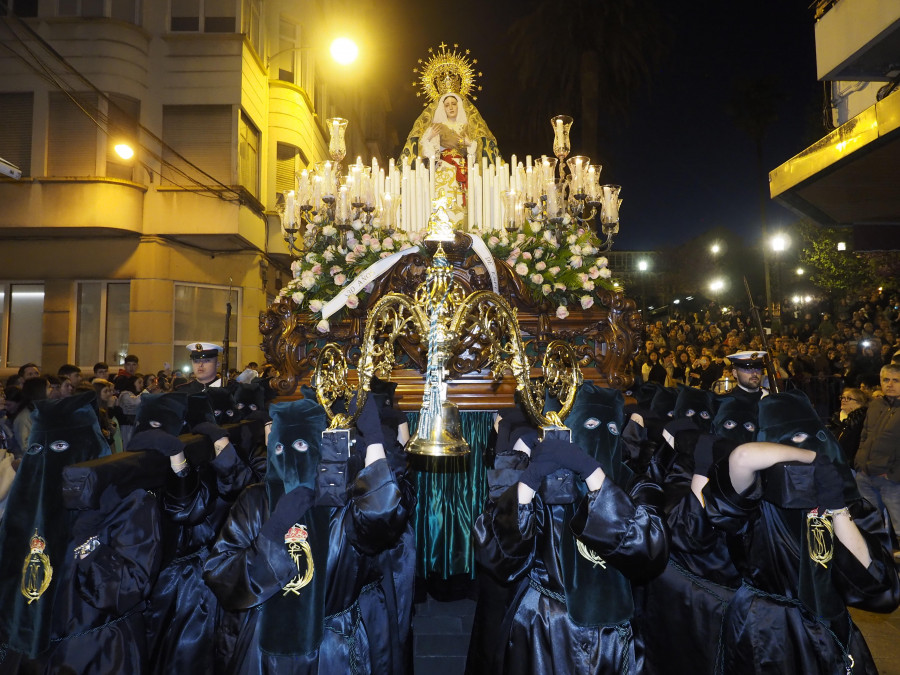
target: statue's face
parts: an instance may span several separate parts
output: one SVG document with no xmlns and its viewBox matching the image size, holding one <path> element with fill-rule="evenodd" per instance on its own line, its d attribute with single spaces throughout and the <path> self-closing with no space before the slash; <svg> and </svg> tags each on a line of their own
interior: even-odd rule
<svg viewBox="0 0 900 675">
<path fill-rule="evenodd" d="M 444 101 L 443 105 L 448 121 L 455 121 L 458 111 L 458 103 L 457 99 L 453 96 L 448 96 Z"/>
</svg>

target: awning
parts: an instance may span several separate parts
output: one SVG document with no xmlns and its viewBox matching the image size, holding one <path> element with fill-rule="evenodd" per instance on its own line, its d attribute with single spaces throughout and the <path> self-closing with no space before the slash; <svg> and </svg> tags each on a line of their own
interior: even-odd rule
<svg viewBox="0 0 900 675">
<path fill-rule="evenodd" d="M 802 152 L 769 173 L 770 195 L 786 207 L 823 225 L 900 225 L 900 90 L 867 109 Z"/>
</svg>

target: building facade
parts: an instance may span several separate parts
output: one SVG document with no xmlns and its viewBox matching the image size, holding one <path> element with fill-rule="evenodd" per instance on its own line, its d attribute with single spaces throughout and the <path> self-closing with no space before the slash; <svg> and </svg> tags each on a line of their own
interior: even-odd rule
<svg viewBox="0 0 900 675">
<path fill-rule="evenodd" d="M 0 158 L 22 170 L 21 179 L 0 178 L 0 374 L 33 360 L 50 373 L 67 361 L 89 369 L 99 359 L 117 365 L 128 352 L 140 356 L 142 370 L 187 366 L 187 343 L 199 340 L 222 343 L 229 304 L 230 365 L 238 367 L 251 360 L 260 361 L 258 317 L 290 275 L 287 251 L 281 236 L 277 193 L 293 187 L 295 172 L 328 157 L 325 119 L 337 115 L 349 118 L 348 152 L 385 157 L 387 96 L 379 91 L 363 100 L 359 91 L 343 84 L 319 46 L 329 29 L 328 17 L 340 13 L 343 3 L 322 1 L 234 0 L 5 0 L 0 33 Z M 353 3 L 354 13 L 365 13 L 373 3 Z M 133 157 L 124 159 L 117 146 L 132 148 Z"/>
</svg>

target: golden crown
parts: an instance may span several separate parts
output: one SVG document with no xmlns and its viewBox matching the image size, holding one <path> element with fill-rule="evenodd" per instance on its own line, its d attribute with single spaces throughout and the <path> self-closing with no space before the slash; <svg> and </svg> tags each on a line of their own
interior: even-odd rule
<svg viewBox="0 0 900 675">
<path fill-rule="evenodd" d="M 413 86 L 420 85 L 422 90 L 417 96 L 425 95 L 427 99 L 425 105 L 438 99 L 444 94 L 451 92 L 459 94 L 465 98 L 476 100 L 478 96 L 470 95 L 473 90 L 481 91 L 481 86 L 475 84 L 475 78 L 483 76 L 481 72 L 475 72 L 473 66 L 477 64 L 477 59 L 469 59 L 470 50 L 458 51 L 459 45 L 455 43 L 451 49 L 442 41 L 436 53 L 432 47 L 428 49 L 429 57 L 427 61 L 417 60 L 420 65 L 412 70 L 418 74 L 418 83 L 414 81 Z"/>
</svg>

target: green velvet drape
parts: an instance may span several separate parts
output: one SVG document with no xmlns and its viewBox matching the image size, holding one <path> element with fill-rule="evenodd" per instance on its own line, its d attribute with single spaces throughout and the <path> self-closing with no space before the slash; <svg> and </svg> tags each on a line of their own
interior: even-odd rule
<svg viewBox="0 0 900 675">
<path fill-rule="evenodd" d="M 494 413 L 490 411 L 461 411 L 462 433 L 470 447 L 470 454 L 463 457 L 436 458 L 411 456 L 412 474 L 418 497 L 414 520 L 417 543 L 417 575 L 421 577 L 436 577 L 446 579 L 454 575 L 467 574 L 474 579 L 474 563 L 471 531 L 475 520 L 482 510 L 486 494 L 486 476 L 482 458 L 493 423 Z M 419 412 L 408 413 L 410 434 L 414 434 L 417 427 Z"/>
</svg>

